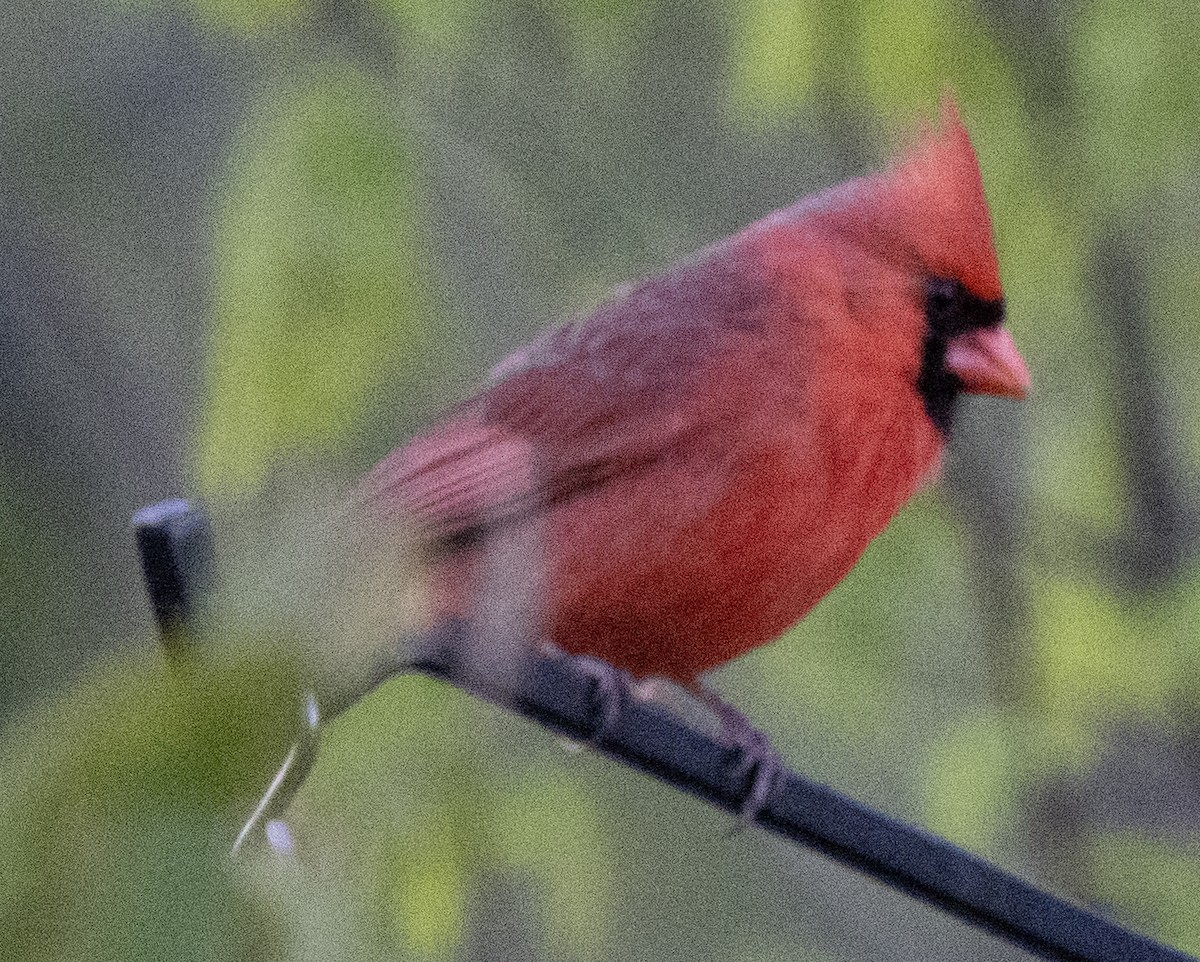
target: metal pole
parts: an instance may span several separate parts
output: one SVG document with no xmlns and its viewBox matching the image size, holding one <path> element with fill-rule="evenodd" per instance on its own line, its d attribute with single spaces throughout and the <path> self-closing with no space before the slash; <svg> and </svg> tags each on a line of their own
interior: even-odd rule
<svg viewBox="0 0 1200 962">
<path fill-rule="evenodd" d="M 786 769 L 753 822 L 764 829 L 810 848 L 1044 958 L 1058 962 L 1198 962 L 1190 956 L 1163 945 L 1037 887 L 932 834 L 882 814 L 826 786 Z M 613 759 L 658 778 L 734 814 L 740 813 L 753 782 L 736 749 L 693 729 L 654 704 L 627 697 L 616 718 L 606 717 L 595 675 L 572 658 L 528 652 L 522 669 L 483 679 L 467 665 L 468 634 L 463 624 L 445 623 L 423 638 L 396 666 L 396 673 L 415 671 L 441 678 L 571 739 L 586 742 Z M 152 602 L 164 629 L 183 619 L 203 590 L 190 580 L 211 562 L 212 542 L 206 514 L 175 500 L 140 511 L 135 521 Z M 260 809 L 277 809 L 288 801 L 269 790 Z M 285 781 L 291 766 L 285 765 L 275 780 Z"/>
</svg>

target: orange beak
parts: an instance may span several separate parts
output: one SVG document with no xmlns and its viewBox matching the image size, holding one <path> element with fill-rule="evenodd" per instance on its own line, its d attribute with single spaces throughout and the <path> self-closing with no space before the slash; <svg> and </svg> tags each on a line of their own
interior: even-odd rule
<svg viewBox="0 0 1200 962">
<path fill-rule="evenodd" d="M 966 393 L 989 394 L 1020 399 L 1026 398 L 1031 382 L 1027 368 L 1010 334 L 1002 328 L 995 327 L 975 330 L 955 337 L 946 345 L 945 367 L 958 377 Z"/>
</svg>

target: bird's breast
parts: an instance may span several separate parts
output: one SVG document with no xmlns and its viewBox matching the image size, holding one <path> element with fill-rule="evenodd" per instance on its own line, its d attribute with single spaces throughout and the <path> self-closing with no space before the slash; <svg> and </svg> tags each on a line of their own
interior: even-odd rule
<svg viewBox="0 0 1200 962">
<path fill-rule="evenodd" d="M 871 389 L 858 398 L 844 396 L 838 409 L 816 407 L 767 415 L 779 423 L 742 424 L 743 441 L 731 457 L 681 456 L 598 490 L 587 501 L 548 519 L 551 624 L 555 641 L 567 650 L 600 656 L 638 676 L 664 676 L 684 681 L 773 639 L 802 618 L 848 572 L 871 541 L 918 488 L 939 457 L 942 441 L 924 416 L 914 391 L 886 403 Z"/>
</svg>

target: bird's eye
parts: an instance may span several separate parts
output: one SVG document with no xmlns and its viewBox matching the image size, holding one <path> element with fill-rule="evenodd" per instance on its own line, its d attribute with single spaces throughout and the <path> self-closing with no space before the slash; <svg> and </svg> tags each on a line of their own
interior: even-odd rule
<svg viewBox="0 0 1200 962">
<path fill-rule="evenodd" d="M 938 309 L 944 310 L 950 307 L 958 295 L 958 286 L 956 282 L 940 278 L 933 278 L 928 282 L 926 294 L 929 306 Z"/>
<path fill-rule="evenodd" d="M 925 307 L 927 321 L 932 332 L 942 336 L 952 336 L 962 325 L 962 308 L 964 291 L 958 282 L 943 278 L 931 278 L 927 281 L 925 294 L 926 298 Z"/>
<path fill-rule="evenodd" d="M 934 277 L 925 282 L 925 312 L 930 334 L 945 339 L 950 339 L 966 331 L 999 325 L 1003 321 L 1005 309 L 1003 299 L 985 300 L 970 293 L 960 281 Z"/>
</svg>

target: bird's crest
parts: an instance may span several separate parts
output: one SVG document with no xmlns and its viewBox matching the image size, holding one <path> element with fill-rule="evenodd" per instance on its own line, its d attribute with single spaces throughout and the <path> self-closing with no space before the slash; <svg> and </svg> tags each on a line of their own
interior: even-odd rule
<svg viewBox="0 0 1200 962">
<path fill-rule="evenodd" d="M 817 218 L 863 247 L 917 275 L 935 276 L 961 281 L 970 293 L 989 302 L 1003 297 L 991 223 L 976 153 L 953 98 L 948 94 L 942 99 L 940 130 L 927 122 L 919 126 L 915 136 L 883 172 L 859 178 L 815 197 L 816 204 L 800 204 L 800 212 L 812 211 Z"/>
</svg>

